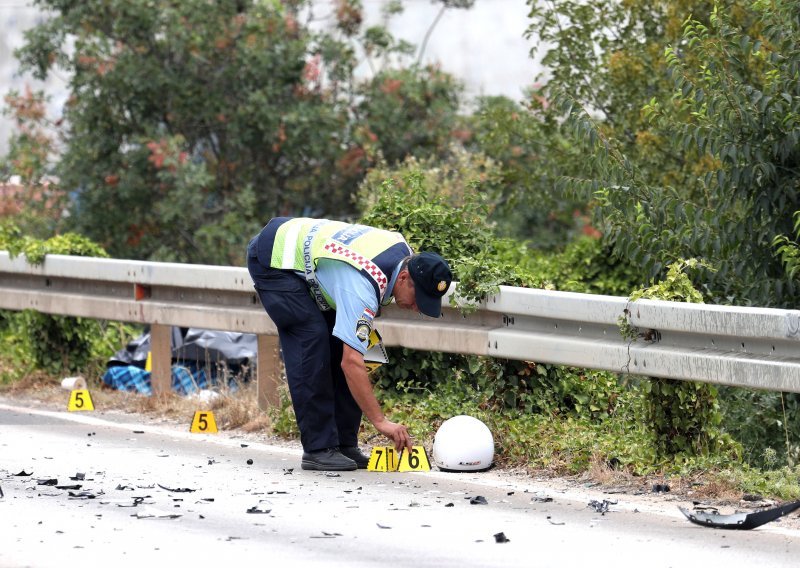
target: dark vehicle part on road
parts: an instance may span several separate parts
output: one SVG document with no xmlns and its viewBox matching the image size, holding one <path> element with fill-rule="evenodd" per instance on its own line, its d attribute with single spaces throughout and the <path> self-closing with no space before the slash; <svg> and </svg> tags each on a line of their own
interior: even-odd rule
<svg viewBox="0 0 800 568">
<path fill-rule="evenodd" d="M 725 515 L 695 511 L 689 511 L 679 506 L 680 511 L 686 516 L 689 521 L 702 526 L 733 530 L 748 530 L 756 528 L 788 514 L 800 508 L 800 501 L 795 501 L 781 506 L 752 513 L 740 513 Z"/>
</svg>

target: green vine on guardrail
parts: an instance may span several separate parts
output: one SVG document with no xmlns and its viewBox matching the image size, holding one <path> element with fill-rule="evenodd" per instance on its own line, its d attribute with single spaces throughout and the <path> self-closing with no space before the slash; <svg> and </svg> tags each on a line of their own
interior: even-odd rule
<svg viewBox="0 0 800 568">
<path fill-rule="evenodd" d="M 651 377 L 641 385 L 646 397 L 646 417 L 653 430 L 655 447 L 660 456 L 692 455 L 705 455 L 719 451 L 737 451 L 735 445 L 727 434 L 722 433 L 719 427 L 722 420 L 718 400 L 718 388 L 712 384 Z M 629 341 L 628 346 L 640 339 L 653 342 L 660 341 L 661 335 L 658 330 L 650 329 L 642 330 L 631 322 L 631 304 L 640 299 L 651 299 L 692 303 L 703 303 L 703 296 L 694 286 L 687 272 L 700 267 L 711 270 L 708 265 L 696 259 L 678 260 L 669 266 L 665 278 L 649 287 L 634 291 L 629 297 L 629 303 L 618 322 L 621 335 Z"/>
</svg>

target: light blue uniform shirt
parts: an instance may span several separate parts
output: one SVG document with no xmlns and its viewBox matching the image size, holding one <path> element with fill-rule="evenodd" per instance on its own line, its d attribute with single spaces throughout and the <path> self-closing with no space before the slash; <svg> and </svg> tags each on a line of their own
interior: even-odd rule
<svg viewBox="0 0 800 568">
<path fill-rule="evenodd" d="M 336 304 L 336 316 L 333 335 L 363 355 L 367 350 L 367 340 L 362 341 L 357 335 L 358 327 L 366 322 L 370 329 L 374 328 L 373 318 L 377 315 L 379 307 L 373 284 L 355 268 L 344 262 L 330 259 L 319 259 L 315 273 L 320 284 Z M 395 270 L 384 297 L 384 303 L 389 303 L 398 271 Z"/>
</svg>

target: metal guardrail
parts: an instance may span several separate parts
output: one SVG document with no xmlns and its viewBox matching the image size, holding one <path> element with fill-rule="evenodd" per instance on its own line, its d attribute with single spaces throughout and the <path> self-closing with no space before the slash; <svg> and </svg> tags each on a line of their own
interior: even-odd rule
<svg viewBox="0 0 800 568">
<path fill-rule="evenodd" d="M 650 376 L 699 381 L 779 391 L 800 392 L 800 311 L 691 304 L 646 300 L 630 302 L 625 298 L 501 286 L 500 291 L 468 314 L 447 306 L 441 319 L 436 320 L 388 306 L 376 323 L 387 345 L 558 364 Z M 157 393 L 169 390 L 170 342 L 169 326 L 175 325 L 258 334 L 259 353 L 258 376 L 259 403 L 264 407 L 277 401 L 280 362 L 275 327 L 259 303 L 246 269 L 239 268 L 48 255 L 42 265 L 35 266 L 0 250 L 0 309 L 32 309 L 46 313 L 152 324 L 153 386 Z M 640 333 L 633 341 L 620 336 L 618 318 L 625 317 Z"/>
</svg>

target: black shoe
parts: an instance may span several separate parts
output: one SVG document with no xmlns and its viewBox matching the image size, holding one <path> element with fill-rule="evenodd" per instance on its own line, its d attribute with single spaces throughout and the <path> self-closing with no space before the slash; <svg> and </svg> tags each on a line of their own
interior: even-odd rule
<svg viewBox="0 0 800 568">
<path fill-rule="evenodd" d="M 340 446 L 339 449 L 342 455 L 354 461 L 357 465 L 358 469 L 367 469 L 370 458 L 363 454 L 357 446 Z"/>
<path fill-rule="evenodd" d="M 330 471 L 349 471 L 356 470 L 357 466 L 356 462 L 349 458 L 344 456 L 336 447 L 310 452 L 304 452 L 302 457 L 301 468 L 305 470 Z"/>
</svg>

